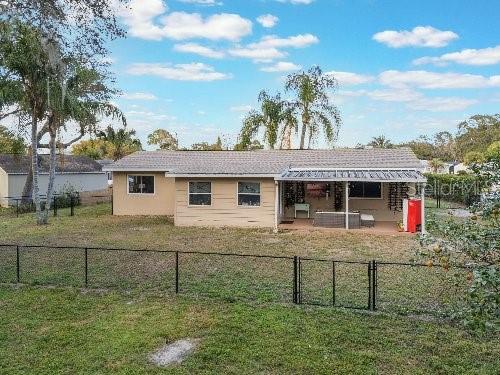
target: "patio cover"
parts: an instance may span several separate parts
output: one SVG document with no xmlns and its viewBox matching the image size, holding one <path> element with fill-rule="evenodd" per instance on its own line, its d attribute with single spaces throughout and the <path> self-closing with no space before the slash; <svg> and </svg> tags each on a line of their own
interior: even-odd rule
<svg viewBox="0 0 500 375">
<path fill-rule="evenodd" d="M 406 182 L 421 183 L 426 182 L 426 177 L 420 172 L 416 170 L 404 169 L 334 169 L 330 170 L 314 169 L 290 169 L 275 179 L 278 181 L 321 181 L 325 182 L 330 181 L 360 181 L 383 182 Z"/>
</svg>

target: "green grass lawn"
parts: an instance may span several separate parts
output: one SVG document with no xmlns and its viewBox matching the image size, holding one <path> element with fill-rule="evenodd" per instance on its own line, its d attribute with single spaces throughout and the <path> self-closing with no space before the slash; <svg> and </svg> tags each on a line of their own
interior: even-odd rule
<svg viewBox="0 0 500 375">
<path fill-rule="evenodd" d="M 111 209 L 107 203 L 92 207 L 76 207 L 74 217 L 69 217 L 69 209 L 59 210 L 59 217 L 51 217 L 49 226 L 40 227 L 36 225 L 33 214 L 25 214 L 18 218 L 0 214 L 0 243 L 41 244 L 79 246 L 94 246 L 175 250 L 193 250 L 280 255 L 291 255 L 322 257 L 334 257 L 340 260 L 373 260 L 403 261 L 411 259 L 415 242 L 413 236 L 389 235 L 361 235 L 355 231 L 330 233 L 318 231 L 313 234 L 300 232 L 287 232 L 276 234 L 266 229 L 254 229 L 173 227 L 171 218 L 159 217 L 119 217 L 110 215 Z"/>
<path fill-rule="evenodd" d="M 75 217 L 70 217 L 64 211 L 47 226 L 39 227 L 34 224 L 32 214 L 4 220 L 0 226 L 6 242 L 44 244 L 50 245 L 42 249 L 22 248 L 20 254 L 20 282 L 31 284 L 84 286 L 85 274 L 85 249 L 54 249 L 49 246 L 96 246 L 187 251 L 204 251 L 287 256 L 287 259 L 236 257 L 196 254 L 179 254 L 180 293 L 216 297 L 230 301 L 243 300 L 266 302 L 292 302 L 293 261 L 289 256 L 325 257 L 341 260 L 365 262 L 360 264 L 335 263 L 335 305 L 363 308 L 368 306 L 368 260 L 389 261 L 410 261 L 416 241 L 410 235 L 366 235 L 355 231 L 330 233 L 317 231 L 313 233 L 295 232 L 273 233 L 269 230 L 236 229 L 180 228 L 173 226 L 171 220 L 165 218 L 111 217 L 108 204 L 94 207 L 79 207 Z M 421 313 L 448 314 L 460 294 L 466 275 L 462 272 L 462 283 L 456 286 L 449 273 L 437 268 L 430 269 L 426 267 L 414 268 L 380 264 L 378 275 L 378 307 L 380 311 L 403 313 Z M 111 252 L 91 249 L 87 251 L 88 267 L 88 286 L 96 288 L 119 288 L 126 291 L 172 293 L 175 286 L 175 254 L 116 251 Z M 305 260 L 301 264 L 302 303 L 334 305 L 333 263 Z M 16 278 L 15 247 L 4 248 L 0 257 L 0 282 L 14 282 Z"/>
<path fill-rule="evenodd" d="M 441 316 L 460 293 L 441 270 L 425 267 L 403 272 L 396 266 L 384 265 L 379 268 L 379 311 L 375 313 L 338 308 L 297 306 L 291 304 L 292 264 L 289 259 L 278 260 L 181 254 L 180 295 L 174 295 L 174 259 L 172 254 L 89 251 L 89 289 L 57 289 L 57 285 L 83 287 L 83 251 L 68 249 L 56 250 L 49 247 L 42 250 L 21 249 L 21 281 L 28 284 L 50 284 L 51 288 L 24 286 L 17 288 L 4 283 L 0 288 L 0 373 L 125 373 L 129 374 L 162 372 L 148 363 L 146 356 L 161 344 L 185 337 L 202 338 L 200 349 L 183 364 L 163 371 L 169 373 L 442 373 L 494 373 L 500 364 L 498 339 L 474 337 Z M 0 242 L 68 246 L 142 248 L 187 251 L 192 250 L 292 256 L 326 257 L 344 260 L 410 261 L 413 256 L 414 237 L 398 235 L 368 235 L 355 232 L 286 232 L 275 234 L 268 230 L 242 229 L 176 228 L 167 217 L 112 217 L 109 204 L 92 207 L 78 207 L 73 218 L 64 210 L 46 226 L 36 227 L 32 213 L 17 218 L 0 213 Z M 337 264 L 337 303 L 364 306 L 367 299 L 367 280 L 366 265 Z M 331 262 L 307 262 L 303 264 L 304 298 L 309 302 L 331 303 Z M 0 280 L 11 282 L 15 280 L 15 249 L 4 249 L 0 261 Z M 430 308 L 439 314 L 421 315 Z"/>
<path fill-rule="evenodd" d="M 498 342 L 471 336 L 456 327 L 433 322 L 347 311 L 341 309 L 307 308 L 278 305 L 254 305 L 181 297 L 172 299 L 148 296 L 135 297 L 114 293 L 83 292 L 75 289 L 49 289 L 29 287 L 17 288 L 2 286 L 0 292 L 0 374 L 88 374 L 93 373 L 144 374 L 166 373 L 173 374 L 280 374 L 284 373 L 303 374 L 408 374 L 449 373 L 496 374 L 500 365 L 500 348 Z M 182 364 L 164 369 L 155 367 L 148 362 L 148 354 L 165 343 L 187 337 L 201 339 L 200 348 Z"/>
</svg>

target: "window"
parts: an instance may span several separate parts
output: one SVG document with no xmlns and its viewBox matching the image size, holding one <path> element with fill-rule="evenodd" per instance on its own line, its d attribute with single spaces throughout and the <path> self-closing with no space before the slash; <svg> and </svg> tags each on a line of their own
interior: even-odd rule
<svg viewBox="0 0 500 375">
<path fill-rule="evenodd" d="M 128 177 L 128 193 L 133 194 L 154 194 L 154 176 L 130 175 Z"/>
<path fill-rule="evenodd" d="M 189 205 L 200 206 L 207 206 L 211 205 L 211 182 L 189 182 Z"/>
<path fill-rule="evenodd" d="M 256 182 L 238 182 L 238 206 L 260 206 L 261 197 L 260 194 L 260 183 Z"/>
<path fill-rule="evenodd" d="M 382 191 L 380 182 L 351 182 L 349 185 L 349 197 L 354 198 L 382 198 Z"/>
</svg>

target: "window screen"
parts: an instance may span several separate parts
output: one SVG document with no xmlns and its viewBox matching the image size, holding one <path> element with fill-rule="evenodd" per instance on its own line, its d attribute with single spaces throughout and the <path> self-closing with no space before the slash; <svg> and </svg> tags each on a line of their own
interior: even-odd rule
<svg viewBox="0 0 500 375">
<path fill-rule="evenodd" d="M 189 205 L 196 205 L 194 206 L 201 205 L 199 206 L 211 205 L 211 182 L 189 182 Z"/>
<path fill-rule="evenodd" d="M 256 182 L 238 182 L 238 206 L 260 206 L 261 197 L 260 194 L 260 183 Z"/>
<path fill-rule="evenodd" d="M 128 175 L 128 192 L 134 194 L 154 194 L 154 176 Z"/>
<path fill-rule="evenodd" d="M 381 186 L 381 182 L 351 182 L 349 185 L 349 197 L 356 198 L 382 198 Z"/>
</svg>

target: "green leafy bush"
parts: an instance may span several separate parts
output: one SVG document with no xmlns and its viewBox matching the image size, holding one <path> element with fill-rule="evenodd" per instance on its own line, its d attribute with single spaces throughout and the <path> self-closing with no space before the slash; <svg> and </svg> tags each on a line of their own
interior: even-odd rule
<svg viewBox="0 0 500 375">
<path fill-rule="evenodd" d="M 461 174 L 457 175 L 451 174 L 432 174 L 425 174 L 427 178 L 427 182 L 426 193 L 433 198 L 441 197 L 441 199 L 452 202 L 461 203 L 468 206 L 478 201 L 482 188 L 484 184 L 483 180 L 474 174 Z"/>
</svg>

